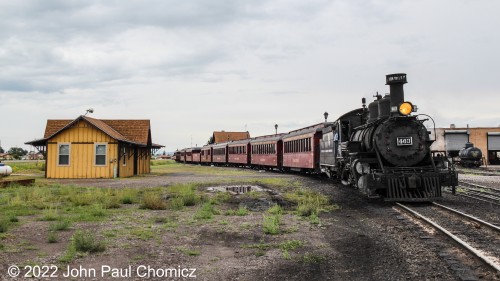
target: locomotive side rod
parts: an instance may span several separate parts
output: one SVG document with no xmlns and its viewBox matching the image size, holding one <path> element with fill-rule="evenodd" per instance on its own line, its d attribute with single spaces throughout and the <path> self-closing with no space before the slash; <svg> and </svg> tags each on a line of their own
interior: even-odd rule
<svg viewBox="0 0 500 281">
<path fill-rule="evenodd" d="M 500 272 L 500 266 L 485 256 L 480 252 L 459 238 L 433 221 L 417 212 L 406 206 L 400 203 L 396 203 L 399 207 L 421 219 L 453 240 L 461 246 L 473 254 L 477 257 L 482 261 L 498 272 Z"/>
</svg>

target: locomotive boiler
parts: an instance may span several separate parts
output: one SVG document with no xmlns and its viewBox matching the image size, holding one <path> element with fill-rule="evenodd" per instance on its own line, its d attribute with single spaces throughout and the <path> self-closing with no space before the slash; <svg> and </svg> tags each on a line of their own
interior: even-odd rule
<svg viewBox="0 0 500 281">
<path fill-rule="evenodd" d="M 475 147 L 472 143 L 468 142 L 469 143 L 466 143 L 464 148 L 459 151 L 460 165 L 464 167 L 479 167 L 483 164 L 482 159 L 482 152 L 479 148 Z"/>
<path fill-rule="evenodd" d="M 405 101 L 403 85 L 407 82 L 406 74 L 392 74 L 386 76 L 386 83 L 390 88 L 390 93 L 383 97 L 377 94 L 376 100 L 369 104 L 367 109 L 363 98 L 363 107 L 343 115 L 329 128 L 324 129 L 321 144 L 321 167 L 322 171 L 333 177 L 340 179 L 344 184 L 354 186 L 364 193 L 369 197 L 381 197 L 389 201 L 427 201 L 441 197 L 441 186 L 455 186 L 458 181 L 457 174 L 451 165 L 444 165 L 443 159 L 436 159 L 431 155 L 430 146 L 433 142 L 429 136 L 429 132 L 423 123 L 429 119 L 420 119 L 420 115 L 412 115 L 418 108 L 410 102 Z"/>
</svg>

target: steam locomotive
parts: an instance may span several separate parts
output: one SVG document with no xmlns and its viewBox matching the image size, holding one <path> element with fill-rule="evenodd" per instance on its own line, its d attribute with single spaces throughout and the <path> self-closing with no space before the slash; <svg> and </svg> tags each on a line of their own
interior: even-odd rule
<svg viewBox="0 0 500 281">
<path fill-rule="evenodd" d="M 458 182 L 458 176 L 453 166 L 446 163 L 446 159 L 432 156 L 430 148 L 432 141 L 424 124 L 428 119 L 419 120 L 420 115 L 412 115 L 418 108 L 410 102 L 405 101 L 403 85 L 407 82 L 406 74 L 392 74 L 386 76 L 386 84 L 390 86 L 390 94 L 383 97 L 377 94 L 376 99 L 366 107 L 364 98 L 362 108 L 354 110 L 342 116 L 330 127 L 323 129 L 320 156 L 321 161 L 320 165 L 323 172 L 340 180 L 345 184 L 354 186 L 369 197 L 382 197 L 389 201 L 424 201 L 431 200 L 441 197 L 441 186 L 456 186 Z"/>
<path fill-rule="evenodd" d="M 419 119 L 426 114 L 411 115 L 418 110 L 416 106 L 404 99 L 403 85 L 407 83 L 406 74 L 392 74 L 386 76 L 386 84 L 390 86 L 390 94 L 381 97 L 377 94 L 375 101 L 366 106 L 366 100 L 362 98 L 362 107 L 351 111 L 341 116 L 334 122 L 326 122 L 327 116 L 325 112 L 325 122 L 286 133 L 215 144 L 210 144 L 200 148 L 184 149 L 176 152 L 175 159 L 179 162 L 246 167 L 284 171 L 297 171 L 316 174 L 323 173 L 332 178 L 340 180 L 343 184 L 353 186 L 370 198 L 381 197 L 388 201 L 428 201 L 441 197 L 441 186 L 457 186 L 459 177 L 452 164 L 445 157 L 434 157 L 431 153 L 430 147 L 432 143 L 427 129 L 423 123 L 429 119 Z"/>
</svg>

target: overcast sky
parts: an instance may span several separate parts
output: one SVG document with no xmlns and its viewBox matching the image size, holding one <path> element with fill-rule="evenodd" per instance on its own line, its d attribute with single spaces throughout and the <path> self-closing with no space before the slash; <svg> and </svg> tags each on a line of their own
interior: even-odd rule
<svg viewBox="0 0 500 281">
<path fill-rule="evenodd" d="M 71 0 L 0 0 L 0 138 L 2 147 L 23 146 L 24 142 L 42 137 L 47 119 L 74 119 L 91 107 L 96 111 L 90 117 L 105 119 L 151 119 L 153 141 L 165 145 L 167 151 L 205 143 L 214 130 L 239 131 L 248 130 L 252 136 L 274 133 L 274 123 L 279 125 L 278 132 L 284 132 L 323 121 L 323 112 L 328 111 L 332 120 L 344 113 L 360 106 L 362 96 L 371 99 L 375 92 L 386 93 L 385 74 L 407 72 L 409 82 L 405 87 L 406 99 L 418 105 L 420 113 L 426 113 L 434 117 L 438 126 L 447 126 L 451 123 L 461 126 L 500 126 L 500 0 L 425 0 L 421 1 L 317 0 L 240 1 L 236 0 L 156 0 L 75 1 Z"/>
</svg>

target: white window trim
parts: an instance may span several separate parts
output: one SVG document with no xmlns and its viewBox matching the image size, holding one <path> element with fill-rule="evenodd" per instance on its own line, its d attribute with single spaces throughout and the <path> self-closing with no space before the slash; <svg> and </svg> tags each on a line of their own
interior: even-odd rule
<svg viewBox="0 0 500 281">
<path fill-rule="evenodd" d="M 108 165 L 108 143 L 94 143 L 94 166 L 103 167 L 104 167 Z M 105 161 L 103 165 L 99 164 L 96 163 L 97 157 L 97 153 L 96 155 L 98 145 L 104 145 L 105 147 L 106 154 L 105 155 Z"/>
<path fill-rule="evenodd" d="M 66 167 L 70 166 L 71 160 L 71 143 L 67 142 L 60 142 L 62 143 L 57 143 L 57 166 Z M 68 145 L 69 149 L 68 156 L 68 164 L 61 164 L 59 163 L 60 157 L 60 146 L 63 145 Z"/>
</svg>

